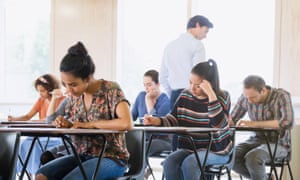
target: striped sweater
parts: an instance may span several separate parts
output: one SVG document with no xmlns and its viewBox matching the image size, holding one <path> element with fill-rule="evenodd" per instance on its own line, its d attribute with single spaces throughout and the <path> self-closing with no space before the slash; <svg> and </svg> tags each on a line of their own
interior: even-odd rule
<svg viewBox="0 0 300 180">
<path fill-rule="evenodd" d="M 230 139 L 230 133 L 228 121 L 228 116 L 230 109 L 231 104 L 229 92 L 223 91 L 221 95 L 218 95 L 218 100 L 212 102 L 208 102 L 208 98 L 204 99 L 199 99 L 192 95 L 190 91 L 187 89 L 182 92 L 177 100 L 173 109 L 171 113 L 166 116 L 161 118 L 162 124 L 164 126 L 172 126 L 195 127 L 202 127 L 221 128 L 224 130 L 219 132 L 213 133 L 213 140 L 211 148 L 211 151 L 218 154 L 226 154 L 231 151 L 233 145 Z M 192 136 L 197 149 L 201 149 L 206 148 L 209 142 L 209 137 L 207 133 L 194 133 L 190 135 Z M 190 144 L 187 139 L 179 136 L 178 145 L 179 148 L 192 149 Z"/>
</svg>

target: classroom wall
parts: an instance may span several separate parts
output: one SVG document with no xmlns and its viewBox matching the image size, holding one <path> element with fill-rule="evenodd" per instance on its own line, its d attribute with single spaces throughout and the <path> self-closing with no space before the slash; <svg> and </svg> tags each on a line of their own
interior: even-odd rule
<svg viewBox="0 0 300 180">
<path fill-rule="evenodd" d="M 299 77 L 300 59 L 300 49 L 299 51 L 300 43 L 300 0 L 277 0 L 276 18 L 275 37 L 275 55 L 274 53 L 275 61 L 275 66 L 274 77 L 275 83 L 273 83 L 279 87 L 283 87 L 293 94 L 292 95 L 296 97 L 300 97 L 300 81 L 295 77 Z"/>
<path fill-rule="evenodd" d="M 291 165 L 294 179 L 300 179 L 300 170 L 299 172 L 300 166 L 300 147 L 300 143 L 298 138 L 300 137 L 300 123 L 299 123 L 297 124 L 296 124 L 292 131 L 292 158 Z M 289 175 L 285 170 L 286 179 L 286 180 L 290 180 Z M 297 120 L 300 121 L 300 119 Z M 288 169 L 284 169 L 286 170 Z"/>
<path fill-rule="evenodd" d="M 78 41 L 82 41 L 86 46 L 96 65 L 95 77 L 99 78 L 112 79 L 116 79 L 116 57 L 115 59 L 116 51 L 116 22 L 117 0 L 52 0 L 51 31 L 51 40 L 52 48 L 51 59 L 53 63 L 52 70 L 55 74 L 59 75 L 58 72 L 59 64 L 61 60 L 66 53 L 68 48 Z"/>
<path fill-rule="evenodd" d="M 300 135 L 300 118 L 299 114 L 300 108 L 300 82 L 297 77 L 299 76 L 300 62 L 300 49 L 299 51 L 300 43 L 300 0 L 277 0 L 276 18 L 275 39 L 275 65 L 274 78 L 275 82 L 274 84 L 278 87 L 282 87 L 288 90 L 292 94 L 296 120 L 296 124 L 292 131 L 292 159 L 291 163 L 294 179 L 300 179 L 300 163 L 300 142 L 298 138 Z M 287 173 L 285 173 L 285 179 L 290 179 Z"/>
</svg>

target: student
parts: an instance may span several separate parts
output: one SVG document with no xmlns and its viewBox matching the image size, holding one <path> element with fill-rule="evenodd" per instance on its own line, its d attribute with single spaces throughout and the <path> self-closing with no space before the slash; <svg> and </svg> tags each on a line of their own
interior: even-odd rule
<svg viewBox="0 0 300 180">
<path fill-rule="evenodd" d="M 114 82 L 101 79 L 94 79 L 92 73 L 95 69 L 93 61 L 82 43 L 80 42 L 69 48 L 68 53 L 65 55 L 60 64 L 60 73 L 62 82 L 71 96 L 68 96 L 68 100 L 65 109 L 65 116 L 58 116 L 55 120 L 55 126 L 65 128 L 98 128 L 112 130 L 120 130 L 124 131 L 131 130 L 133 126 L 128 100 L 127 102 L 122 91 L 118 84 Z M 127 167 L 127 163 L 129 158 L 129 154 L 126 147 L 124 133 L 113 133 L 106 135 L 107 143 L 106 150 L 99 169 L 97 179 L 113 179 L 123 175 Z M 83 179 L 81 172 L 73 155 L 67 155 L 49 162 L 40 168 L 37 172 L 36 180 L 51 179 L 79 179 Z M 98 144 L 102 142 L 102 137 L 96 137 L 76 136 L 72 136 L 74 144 L 81 158 L 86 174 L 90 180 L 96 166 L 98 159 L 98 154 L 101 149 Z"/>
<path fill-rule="evenodd" d="M 8 115 L 8 121 L 28 121 L 38 113 L 39 118 L 37 121 L 41 122 L 45 122 L 46 115 L 49 103 L 51 100 L 52 96 L 51 92 L 55 89 L 59 89 L 60 87 L 58 80 L 53 76 L 49 74 L 46 74 L 39 77 L 35 80 L 34 85 L 35 89 L 39 92 L 40 96 L 32 108 L 27 114 L 19 116 L 14 116 Z M 61 96 L 56 102 L 54 105 L 56 108 L 64 98 L 64 96 Z"/>
<path fill-rule="evenodd" d="M 145 91 L 140 92 L 136 98 L 135 102 L 131 111 L 132 115 L 134 121 L 138 120 L 141 123 L 143 123 L 143 119 L 145 115 L 158 116 L 165 116 L 170 110 L 170 102 L 168 96 L 160 90 L 160 85 L 158 80 L 159 74 L 156 70 L 150 70 L 145 72 L 143 82 L 144 80 L 144 85 Z M 172 147 L 171 146 L 171 142 L 169 136 L 159 136 L 154 138 L 151 145 L 148 156 L 151 156 L 166 150 L 166 151 L 170 151 Z"/>
<path fill-rule="evenodd" d="M 283 89 L 272 88 L 265 83 L 264 79 L 256 75 L 250 75 L 244 79 L 244 84 L 243 93 L 238 100 L 231 113 L 231 117 L 233 121 L 237 126 L 271 128 L 279 128 L 281 133 L 276 153 L 275 158 L 281 158 L 286 157 L 291 150 L 291 132 L 294 122 L 293 106 L 291 100 L 290 93 Z M 264 136 L 258 132 L 256 134 L 244 142 L 237 145 L 236 148 L 235 160 L 233 170 L 245 177 L 255 180 L 267 178 L 265 166 L 265 162 L 270 162 L 270 158 Z M 271 141 L 271 148 L 273 152 L 274 150 L 276 135 L 275 133 L 273 134 L 268 134 L 268 137 Z M 247 112 L 250 120 L 241 120 Z"/>
<path fill-rule="evenodd" d="M 147 116 L 144 121 L 145 125 L 168 126 L 201 127 L 222 128 L 223 131 L 213 134 L 213 139 L 211 148 L 208 155 L 207 165 L 216 164 L 220 164 L 228 162 L 229 158 L 229 153 L 233 147 L 233 143 L 230 139 L 230 133 L 228 121 L 228 116 L 230 108 L 230 97 L 228 92 L 224 91 L 219 88 L 219 79 L 217 65 L 213 60 L 203 62 L 199 63 L 192 68 L 189 83 L 191 88 L 183 90 L 169 115 L 162 117 L 153 117 Z M 178 180 L 183 179 L 194 180 L 198 180 L 201 174 L 200 170 L 190 144 L 184 138 L 179 136 L 178 149 L 170 154 L 164 162 L 163 166 L 166 179 L 169 180 Z M 206 150 L 209 140 L 208 134 L 190 134 L 193 138 L 201 161 L 203 161 Z"/>
<path fill-rule="evenodd" d="M 60 85 L 59 81 L 52 75 L 48 74 L 44 74 L 36 79 L 34 83 L 34 88 L 39 92 L 40 96 L 32 108 L 27 114 L 19 116 L 13 116 L 9 115 L 8 118 L 9 121 L 27 121 L 31 119 L 38 113 L 39 119 L 34 122 L 45 122 L 46 114 L 48 107 L 49 103 L 52 98 L 51 92 L 55 89 L 59 89 Z M 40 165 L 40 156 L 42 153 L 42 149 L 36 142 L 31 153 L 34 154 L 31 156 L 27 165 L 27 170 L 30 174 L 34 174 Z M 19 155 L 24 162 L 32 142 L 32 137 L 28 137 L 21 143 L 19 153 Z M 61 144 L 61 140 L 58 138 L 50 138 L 52 139 L 44 138 L 39 138 L 39 140 L 44 147 L 47 142 L 47 149 L 57 145 Z M 56 102 L 53 106 L 55 109 L 63 101 L 64 97 L 63 95 L 62 97 L 58 98 Z M 20 172 L 22 168 L 20 161 L 18 161 L 17 166 L 17 172 Z"/>
<path fill-rule="evenodd" d="M 163 116 L 167 115 L 170 111 L 170 102 L 168 96 L 160 90 L 159 73 L 155 70 L 149 70 L 144 73 L 143 82 L 145 90 L 139 93 L 134 103 L 131 111 L 134 122 L 135 120 L 141 121 L 138 123 L 143 123 L 143 119 L 145 115 L 158 116 Z M 171 139 L 169 135 L 157 135 L 153 136 L 151 145 L 148 154 L 149 157 L 153 156 L 157 156 L 164 151 L 170 152 L 172 150 L 172 146 Z M 149 179 L 150 171 L 147 167 L 145 174 L 144 179 Z M 150 139 L 150 134 L 147 134 L 147 141 L 149 137 Z"/>
</svg>

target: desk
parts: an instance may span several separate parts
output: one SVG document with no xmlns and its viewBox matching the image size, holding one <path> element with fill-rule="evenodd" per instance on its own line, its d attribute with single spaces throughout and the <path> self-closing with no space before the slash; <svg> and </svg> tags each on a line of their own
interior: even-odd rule
<svg viewBox="0 0 300 180">
<path fill-rule="evenodd" d="M 169 134 L 177 134 L 179 135 L 187 138 L 192 146 L 192 149 L 194 153 L 199 167 L 201 172 L 201 176 L 200 179 L 205 179 L 204 172 L 204 168 L 206 164 L 208 153 L 211 147 L 212 141 L 212 137 L 211 133 L 219 131 L 222 131 L 222 129 L 216 128 L 195 127 L 166 127 L 146 126 L 137 126 L 139 127 L 134 127 L 134 129 L 141 129 L 145 131 L 150 133 Z M 206 152 L 204 160 L 202 165 L 199 157 L 197 153 L 197 150 L 192 137 L 191 136 L 192 133 L 208 133 L 210 137 L 208 147 L 206 148 Z M 146 152 L 146 162 L 149 167 L 151 173 L 153 176 L 153 173 L 148 160 L 148 155 L 149 148 L 151 144 L 152 139 L 152 135 L 149 140 L 149 141 Z"/>
<path fill-rule="evenodd" d="M 249 131 L 260 132 L 264 135 L 263 136 L 265 139 L 268 150 L 268 151 L 270 158 L 270 163 L 271 167 L 269 179 L 271 178 L 271 175 L 273 171 L 274 171 L 276 179 L 278 180 L 279 179 L 278 176 L 275 164 L 275 159 L 278 143 L 280 132 L 280 130 L 276 128 L 266 128 L 242 127 L 235 127 L 236 131 Z M 270 145 L 270 140 L 267 134 L 269 133 L 272 132 L 276 133 L 275 145 L 274 152 L 272 152 Z"/>
<path fill-rule="evenodd" d="M 12 127 L 6 128 L 8 127 L 0 127 L 0 133 L 3 132 L 8 132 L 15 131 L 20 132 L 22 136 L 32 136 L 36 138 L 34 138 L 31 146 L 33 146 L 37 137 L 60 137 L 67 141 L 70 145 L 75 157 L 76 157 L 78 165 L 82 173 L 84 178 L 87 180 L 87 177 L 85 173 L 78 154 L 70 139 L 67 135 L 83 135 L 87 136 L 100 135 L 102 136 L 104 141 L 102 150 L 99 155 L 99 160 L 98 160 L 96 168 L 93 175 L 93 179 L 96 179 L 97 172 L 106 147 L 106 141 L 105 134 L 116 133 L 122 133 L 125 131 L 117 131 L 98 129 L 80 129 L 58 128 L 40 128 L 36 127 L 30 128 Z M 22 171 L 19 179 L 23 179 L 24 174 L 27 164 L 28 161 L 25 161 L 24 166 L 25 166 Z M 29 157 L 31 152 L 29 152 L 28 151 Z M 30 158 L 28 157 L 25 159 L 27 160 Z"/>
<path fill-rule="evenodd" d="M 1 120 L 3 121 L 0 120 L 0 125 L 5 125 L 10 124 L 8 125 L 15 124 L 46 124 L 46 122 L 42 122 L 32 121 L 11 121 L 3 120 L 5 121 Z"/>
<path fill-rule="evenodd" d="M 17 172 L 21 174 L 25 163 L 24 164 L 24 160 L 26 163 L 25 174 L 26 172 L 28 178 L 30 178 L 30 173 L 33 175 L 40 166 L 40 157 L 43 152 L 49 148 L 55 147 L 63 142 L 59 139 L 58 138 L 42 137 L 22 137 L 21 143 L 18 155 Z M 12 127 L 29 128 L 33 128 L 35 127 L 40 128 L 55 127 L 54 125 L 48 124 L 44 122 L 30 121 L 2 121 L 4 122 L 0 122 L 0 127 L 6 127 L 10 128 Z M 34 156 L 28 156 L 28 155 L 30 151 L 30 154 L 34 154 Z M 26 160 L 27 158 L 28 157 L 28 160 Z"/>
</svg>

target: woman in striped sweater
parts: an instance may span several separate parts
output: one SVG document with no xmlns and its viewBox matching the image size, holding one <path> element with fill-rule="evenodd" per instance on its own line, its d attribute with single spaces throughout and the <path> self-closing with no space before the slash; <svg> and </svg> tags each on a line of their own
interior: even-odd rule
<svg viewBox="0 0 300 180">
<path fill-rule="evenodd" d="M 146 117 L 144 121 L 145 125 L 168 126 L 201 127 L 221 128 L 223 130 L 217 133 L 213 134 L 213 140 L 211 148 L 208 155 L 206 165 L 215 164 L 222 164 L 227 162 L 229 158 L 229 153 L 232 149 L 233 145 L 230 139 L 228 116 L 231 103 L 229 93 L 220 89 L 219 86 L 218 68 L 214 60 L 207 60 L 209 61 L 199 63 L 193 67 L 190 77 L 190 87 L 182 92 L 177 100 L 173 109 L 166 117 Z M 179 179 L 192 180 L 198 180 L 201 174 L 190 144 L 186 139 L 179 136 L 178 143 L 178 149 L 168 156 L 164 163 L 164 171 L 167 180 L 175 180 Z M 204 158 L 209 141 L 209 137 L 208 134 L 192 134 L 201 162 Z"/>
</svg>

